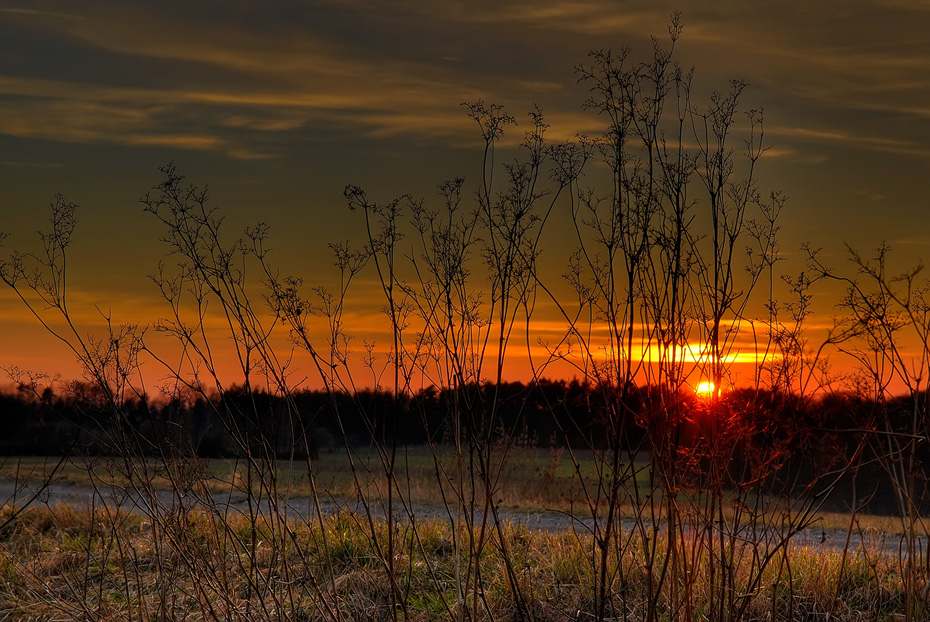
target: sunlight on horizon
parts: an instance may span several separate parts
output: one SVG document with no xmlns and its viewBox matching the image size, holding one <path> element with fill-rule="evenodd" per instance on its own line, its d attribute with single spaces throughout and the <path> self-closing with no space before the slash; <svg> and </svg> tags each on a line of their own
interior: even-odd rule
<svg viewBox="0 0 930 622">
<path fill-rule="evenodd" d="M 715 386 L 713 382 L 707 381 L 702 381 L 696 386 L 695 391 L 696 395 L 703 398 L 708 398 L 714 395 L 715 391 Z"/>
</svg>

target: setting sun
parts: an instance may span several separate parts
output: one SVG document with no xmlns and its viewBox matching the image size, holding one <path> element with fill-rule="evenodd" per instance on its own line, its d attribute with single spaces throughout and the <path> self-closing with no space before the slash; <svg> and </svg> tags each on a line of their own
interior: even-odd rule
<svg viewBox="0 0 930 622">
<path fill-rule="evenodd" d="M 696 394 L 702 397 L 708 397 L 714 394 L 715 390 L 715 387 L 713 383 L 709 381 L 704 381 L 699 383 L 695 389 Z"/>
</svg>

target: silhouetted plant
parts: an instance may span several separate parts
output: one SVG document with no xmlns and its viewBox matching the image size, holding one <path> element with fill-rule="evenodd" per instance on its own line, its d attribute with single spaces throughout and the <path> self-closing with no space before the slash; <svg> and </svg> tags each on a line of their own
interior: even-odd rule
<svg viewBox="0 0 930 622">
<path fill-rule="evenodd" d="M 850 247 L 848 253 L 856 275 L 849 276 L 824 264 L 815 250 L 808 253 L 811 268 L 817 279 L 838 281 L 847 288 L 840 305 L 847 314 L 837 330 L 840 349 L 854 360 L 860 373 L 856 388 L 874 408 L 871 418 L 858 424 L 874 456 L 887 473 L 903 532 L 901 571 L 904 583 L 905 620 L 922 619 L 930 609 L 930 584 L 922 574 L 928 560 L 925 543 L 930 531 L 924 517 L 928 504 L 927 492 L 930 428 L 930 284 L 919 276 L 924 266 L 920 264 L 894 275 L 889 265 L 890 248 L 883 245 L 877 249 L 874 257 L 867 259 Z M 892 393 L 892 385 L 904 386 L 905 396 L 895 399 Z"/>
<path fill-rule="evenodd" d="M 20 592 L 69 617 L 145 619 L 447 619 L 750 620 L 805 608 L 796 592 L 791 538 L 813 524 L 826 494 L 847 471 L 857 476 L 866 437 L 892 478 L 906 536 L 901 587 L 907 617 L 924 613 L 917 588 L 926 578 L 919 546 L 926 425 L 926 347 L 917 369 L 907 367 L 897 331 L 913 327 L 926 345 L 929 315 L 915 272 L 889 280 L 883 266 L 855 258 L 867 287 L 847 278 L 850 319 L 813 354 L 804 340 L 812 280 L 837 277 L 812 257 L 814 276 L 778 279 L 778 219 L 786 199 L 759 191 L 756 170 L 766 150 L 761 111 L 740 112 L 745 83 L 737 80 L 702 107 L 692 100 L 693 73 L 673 60 L 682 24 L 674 15 L 667 42 L 654 38 L 651 58 L 636 63 L 631 50 L 594 52 L 576 71 L 590 94 L 583 107 L 606 122 L 602 135 L 549 145 L 545 116 L 535 107 L 514 160 L 499 162 L 502 140 L 518 122 L 502 107 L 480 101 L 464 104 L 483 141 L 481 178 L 472 194 L 461 177 L 442 182 L 433 200 L 404 195 L 381 203 L 351 184 L 344 197 L 365 228 L 361 247 L 332 244 L 338 287 L 310 287 L 274 266 L 264 223 L 230 238 L 206 188 L 188 183 L 171 163 L 141 203 L 160 228 L 173 267 L 161 262 L 151 278 L 165 303 L 165 314 L 150 329 L 104 320 L 100 335 L 82 334 L 68 306 L 67 255 L 76 223 L 75 206 L 56 196 L 40 254 L 14 253 L 0 264 L 0 277 L 44 326 L 78 357 L 86 378 L 69 386 L 70 404 L 81 416 L 82 458 L 95 483 L 88 514 L 52 508 L 48 525 L 68 532 L 75 554 L 32 566 L 16 556 L 41 551 L 46 541 L 18 509 L 0 517 L 0 534 L 22 528 L 23 546 L 3 541 L 4 573 L 27 576 Z M 813 385 L 825 379 L 822 348 L 840 342 L 872 372 L 871 417 L 849 438 L 836 429 L 832 456 L 814 455 Z M 514 486 L 564 487 L 570 531 L 545 537 L 507 519 L 505 507 Z M 386 346 L 370 342 L 354 353 L 345 310 L 350 289 L 361 274 L 373 275 L 383 296 Z M 575 300 L 568 300 L 538 261 L 550 216 L 567 207 L 578 240 L 564 276 Z M 348 490 L 333 490 L 319 480 L 317 429 L 337 434 L 348 466 Z M 838 576 L 881 592 L 880 560 L 843 554 Z M 567 329 L 556 343 L 537 343 L 533 328 L 540 295 L 554 303 Z M 734 389 L 733 358 L 747 333 L 761 356 L 747 389 Z M 525 346 L 535 378 L 527 384 L 506 382 L 505 360 Z M 432 477 L 425 494 L 411 476 L 414 439 L 426 442 Z M 165 404 L 153 402 L 142 374 L 142 357 L 157 365 Z M 231 343 L 238 381 L 221 376 L 217 339 Z M 534 461 L 540 439 L 551 447 L 534 478 L 520 481 L 521 463 Z M 908 383 L 907 413 L 885 397 L 893 377 Z M 574 367 L 579 378 L 569 383 L 543 379 L 556 362 Z M 322 391 L 308 395 L 296 367 L 307 360 Z M 176 349 L 160 352 L 146 346 L 147 330 L 172 338 Z M 229 456 L 228 468 L 213 476 L 202 458 L 207 452 Z M 310 497 L 294 507 L 295 463 Z M 41 581 L 55 564 L 69 567 L 60 585 Z M 700 380 L 714 383 L 706 398 L 694 394 Z M 791 290 L 783 307 L 778 304 L 776 286 Z M 813 461 L 829 459 L 830 471 L 817 473 Z"/>
</svg>

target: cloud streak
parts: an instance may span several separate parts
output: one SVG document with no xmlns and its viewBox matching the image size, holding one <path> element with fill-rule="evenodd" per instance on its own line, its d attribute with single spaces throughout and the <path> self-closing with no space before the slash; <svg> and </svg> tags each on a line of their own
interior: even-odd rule
<svg viewBox="0 0 930 622">
<path fill-rule="evenodd" d="M 0 132 L 13 136 L 72 142 L 107 142 L 129 146 L 162 146 L 219 153 L 242 158 L 263 158 L 284 154 L 289 135 L 334 126 L 375 138 L 410 136 L 420 140 L 473 142 L 474 131 L 457 104 L 482 99 L 505 103 L 515 114 L 541 99 L 546 109 L 575 126 L 559 126 L 559 140 L 592 130 L 596 124 L 578 113 L 583 90 L 571 88 L 571 66 L 584 57 L 579 34 L 587 47 L 606 47 L 613 41 L 664 33 L 670 8 L 644 4 L 620 8 L 607 1 L 568 2 L 555 0 L 541 2 L 445 3 L 427 13 L 416 3 L 399 3 L 391 12 L 373 10 L 364 2 L 295 4 L 277 14 L 248 2 L 233 3 L 226 18 L 205 7 L 135 4 L 104 11 L 94 3 L 43 3 L 43 11 L 26 2 L 4 12 L 42 36 L 51 45 L 64 40 L 78 63 L 91 51 L 104 61 L 94 80 L 0 74 Z M 850 37 L 868 26 L 853 20 L 856 14 L 881 5 L 900 24 L 915 10 L 905 6 L 856 2 L 848 18 L 831 15 L 829 7 L 811 7 L 803 14 L 770 3 L 753 12 L 714 2 L 686 13 L 682 46 L 714 83 L 719 83 L 715 62 L 701 62 L 722 49 L 746 50 L 726 70 L 745 68 L 766 90 L 780 86 L 802 103 L 819 108 L 839 108 L 929 119 L 930 86 L 914 76 L 930 73 L 930 56 L 922 53 L 927 37 L 911 27 L 901 39 L 868 48 L 834 34 L 798 39 L 804 28 L 832 20 L 847 24 Z M 808 131 L 782 123 L 772 134 L 828 145 L 841 141 L 859 148 L 924 158 L 923 138 L 851 136 L 848 129 Z M 761 29 L 759 13 L 775 21 Z M 569 80 L 552 80 L 553 68 Z M 405 51 L 402 40 L 417 53 Z M 787 27 L 800 19 L 801 28 Z M 557 57 L 562 67 L 550 66 Z"/>
</svg>

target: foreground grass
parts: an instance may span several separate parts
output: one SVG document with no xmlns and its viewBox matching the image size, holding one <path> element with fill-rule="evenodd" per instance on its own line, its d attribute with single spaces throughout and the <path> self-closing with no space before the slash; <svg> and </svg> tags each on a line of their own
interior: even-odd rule
<svg viewBox="0 0 930 622">
<path fill-rule="evenodd" d="M 465 567 L 466 555 L 455 543 L 473 542 L 480 534 L 467 532 L 454 541 L 452 525 L 440 521 L 386 522 L 344 512 L 312 523 L 291 520 L 284 525 L 266 516 L 220 516 L 202 511 L 175 511 L 154 518 L 87 507 L 63 506 L 31 509 L 6 526 L 0 536 L 0 615 L 13 619 L 174 620 L 242 620 L 389 619 L 393 613 L 411 620 L 456 619 L 461 605 L 477 619 L 510 620 L 528 614 L 538 620 L 589 619 L 595 615 L 595 574 L 590 560 L 595 543 L 586 533 L 544 533 L 506 524 L 500 540 L 489 539 L 477 554 L 474 567 Z M 841 553 L 792 548 L 767 570 L 763 581 L 741 597 L 751 599 L 746 619 L 778 619 L 893 620 L 902 614 L 903 600 L 898 561 L 860 549 L 844 559 Z M 611 561 L 608 614 L 614 619 L 641 620 L 645 615 L 649 590 L 649 548 L 634 534 L 630 534 Z M 695 580 L 685 594 L 692 619 L 702 619 L 711 609 L 713 596 L 705 581 Z M 672 605 L 683 600 L 666 589 L 654 598 L 661 619 L 678 619 Z M 683 552 L 695 552 L 694 578 L 703 577 L 701 544 L 683 542 Z M 506 547 L 515 575 L 508 575 L 503 551 Z M 660 538 L 653 561 L 661 558 L 666 543 Z M 12 510 L 0 509 L 0 524 Z M 735 560 L 748 560 L 750 556 L 736 555 Z"/>
<path fill-rule="evenodd" d="M 757 542 L 738 536 L 724 544 L 716 528 L 693 517 L 671 551 L 662 521 L 629 522 L 633 510 L 622 507 L 613 532 L 581 526 L 551 533 L 505 522 L 499 527 L 470 523 L 452 506 L 444 519 L 409 516 L 395 503 L 390 522 L 381 511 L 302 516 L 257 503 L 207 506 L 182 497 L 170 503 L 153 502 L 150 513 L 112 505 L 2 506 L 0 519 L 0 618 L 44 620 L 349 620 L 372 619 L 446 620 L 573 619 L 673 620 L 738 619 L 720 611 L 725 597 L 729 607 L 744 607 L 740 620 L 903 620 L 906 587 L 902 577 L 902 557 L 862 547 L 847 551 L 784 545 L 762 533 Z M 384 501 L 384 464 L 377 453 L 328 454 L 310 464 L 279 460 L 264 473 L 235 460 L 134 461 L 125 465 L 111 458 L 20 458 L 0 463 L 0 479 L 37 483 L 48 479 L 77 486 L 143 486 L 142 494 L 193 486 L 219 495 L 234 492 L 250 501 L 269 498 L 259 490 L 273 477 L 272 490 L 279 494 L 365 500 L 377 506 Z M 552 451 L 522 449 L 499 468 L 500 506 L 524 510 L 574 507 L 573 516 L 584 516 L 577 491 L 596 482 L 595 462 L 555 460 Z M 438 505 L 439 481 L 449 488 L 455 455 L 408 447 L 396 462 L 395 478 L 408 501 Z M 897 524 L 880 518 L 856 517 L 856 531 L 891 531 Z M 822 515 L 816 523 L 826 528 L 851 526 L 849 515 Z M 922 562 L 917 588 L 928 585 L 930 569 Z M 925 613 L 925 595 L 918 602 L 917 620 Z M 758 516 L 759 524 L 776 525 L 765 516 Z M 634 464 L 635 478 L 645 472 Z M 722 591 L 721 571 L 728 575 Z"/>
</svg>

